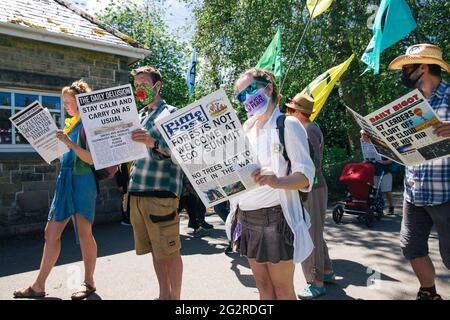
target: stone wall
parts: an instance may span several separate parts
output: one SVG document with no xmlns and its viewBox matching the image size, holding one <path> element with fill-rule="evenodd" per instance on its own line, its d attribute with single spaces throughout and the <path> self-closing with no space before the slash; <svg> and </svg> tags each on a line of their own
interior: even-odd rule
<svg viewBox="0 0 450 320">
<path fill-rule="evenodd" d="M 75 80 L 82 78 L 94 89 L 100 89 L 128 83 L 128 67 L 127 58 L 93 51 L 30 40 L 9 36 L 1 35 L 0 40 L 0 86 L 34 89 L 60 91 L 62 87 L 69 85 Z"/>
<path fill-rule="evenodd" d="M 43 231 L 47 218 L 51 202 L 53 198 L 56 184 L 56 179 L 59 172 L 59 162 L 57 161 L 50 165 L 35 156 L 31 155 L 15 159 L 2 159 L 0 165 L 0 237 L 4 237 L 9 236 Z M 121 196 L 116 187 L 115 179 L 100 181 L 100 193 L 98 194 L 96 206 L 96 222 L 120 221 L 121 216 L 120 212 Z"/>
</svg>

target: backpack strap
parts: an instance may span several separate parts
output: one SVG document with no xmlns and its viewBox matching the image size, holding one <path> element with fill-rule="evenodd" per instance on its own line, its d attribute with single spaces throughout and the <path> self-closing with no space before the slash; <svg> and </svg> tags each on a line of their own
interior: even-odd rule
<svg viewBox="0 0 450 320">
<path fill-rule="evenodd" d="M 288 175 L 291 171 L 291 162 L 287 153 L 285 141 L 285 122 L 286 116 L 284 113 L 277 118 L 276 123 L 280 142 L 283 148 L 283 150 L 282 154 L 285 160 L 287 161 L 288 165 L 287 173 Z M 298 192 L 300 203 L 301 203 L 303 220 L 306 222 L 306 220 L 303 203 L 302 197 L 300 191 Z M 308 142 L 309 144 L 309 139 Z"/>
</svg>

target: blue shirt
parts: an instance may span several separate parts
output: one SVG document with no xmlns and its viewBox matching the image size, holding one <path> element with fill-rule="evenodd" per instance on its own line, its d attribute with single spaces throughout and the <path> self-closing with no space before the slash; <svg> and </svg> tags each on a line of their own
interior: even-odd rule
<svg viewBox="0 0 450 320">
<path fill-rule="evenodd" d="M 405 170 L 405 177 L 404 184 L 405 188 L 404 195 L 405 200 L 417 206 L 430 206 L 442 204 L 450 201 L 450 156 L 442 159 L 430 161 L 421 165 L 413 166 L 407 166 Z M 450 121 L 450 111 L 449 107 L 450 85 L 446 81 L 442 80 L 431 96 L 428 100 L 431 106 L 438 115 L 442 121 Z"/>
</svg>

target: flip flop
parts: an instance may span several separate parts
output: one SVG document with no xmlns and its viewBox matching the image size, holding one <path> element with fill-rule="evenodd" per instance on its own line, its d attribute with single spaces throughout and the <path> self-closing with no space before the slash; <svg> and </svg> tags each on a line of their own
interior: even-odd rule
<svg viewBox="0 0 450 320">
<path fill-rule="evenodd" d="M 14 298 L 40 298 L 45 297 L 46 294 L 44 290 L 44 292 L 37 292 L 33 290 L 31 286 L 23 290 L 15 290 L 13 294 Z"/>
<path fill-rule="evenodd" d="M 85 290 L 81 289 L 72 294 L 71 299 L 74 300 L 82 300 L 88 297 L 97 290 L 97 289 L 86 283 L 84 283 L 80 286 L 85 288 Z"/>
</svg>

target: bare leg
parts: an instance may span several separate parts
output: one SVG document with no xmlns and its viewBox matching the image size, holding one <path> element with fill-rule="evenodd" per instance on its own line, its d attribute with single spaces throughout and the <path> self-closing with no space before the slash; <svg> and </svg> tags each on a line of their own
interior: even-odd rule
<svg viewBox="0 0 450 320">
<path fill-rule="evenodd" d="M 171 296 L 171 286 L 167 264 L 164 260 L 159 260 L 161 261 L 156 260 L 152 252 L 154 270 L 157 276 L 159 287 L 160 292 L 159 293 L 159 299 L 162 300 L 170 300 Z"/>
<path fill-rule="evenodd" d="M 433 264 L 428 255 L 424 257 L 416 258 L 410 261 L 412 267 L 420 283 L 421 287 L 427 288 L 435 286 L 435 269 Z"/>
<path fill-rule="evenodd" d="M 260 297 L 260 300 L 275 300 L 276 298 L 275 290 L 274 290 L 267 265 L 268 264 L 260 264 L 255 261 L 255 259 L 248 259 L 252 272 L 256 282 L 256 285 L 258 289 Z"/>
<path fill-rule="evenodd" d="M 389 208 L 393 207 L 393 197 L 392 192 L 386 192 L 386 197 L 388 201 Z"/>
<path fill-rule="evenodd" d="M 168 259 L 167 263 L 168 273 L 170 283 L 171 291 L 171 300 L 180 300 L 181 296 L 182 280 L 183 264 L 182 259 L 180 255 L 177 256 L 169 259 Z"/>
<path fill-rule="evenodd" d="M 41 263 L 39 273 L 35 281 L 32 286 L 33 291 L 41 292 L 45 291 L 45 283 L 60 254 L 61 246 L 61 235 L 69 220 L 69 218 L 64 221 L 58 222 L 54 221 L 54 219 L 48 222 L 45 229 L 45 241 Z"/>
<path fill-rule="evenodd" d="M 276 295 L 276 300 L 297 300 L 295 292 L 293 279 L 294 275 L 295 266 L 291 260 L 289 261 L 284 261 L 274 264 L 268 264 L 268 269 L 273 287 Z"/>
<path fill-rule="evenodd" d="M 87 219 L 80 215 L 76 214 L 76 219 L 77 224 L 81 250 L 85 268 L 85 282 L 93 287 L 95 287 L 94 277 L 93 277 L 95 269 L 97 256 L 97 246 L 94 238 L 92 232 L 92 225 Z"/>
</svg>

